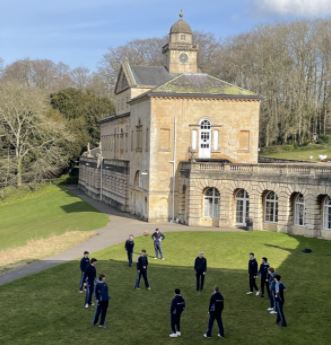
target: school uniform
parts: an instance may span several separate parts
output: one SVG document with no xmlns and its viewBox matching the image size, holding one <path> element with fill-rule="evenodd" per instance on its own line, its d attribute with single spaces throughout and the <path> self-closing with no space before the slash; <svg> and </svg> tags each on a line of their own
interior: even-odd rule
<svg viewBox="0 0 331 345">
<path fill-rule="evenodd" d="M 96 268 L 92 265 L 90 264 L 86 269 L 86 281 L 87 285 L 86 294 L 85 304 L 91 305 L 92 303 L 92 299 L 94 290 L 94 286 L 96 277 Z"/>
<path fill-rule="evenodd" d="M 177 294 L 179 295 L 176 294 L 171 303 L 170 313 L 171 315 L 171 327 L 173 334 L 177 333 L 177 334 L 181 332 L 180 327 L 180 321 L 181 315 L 185 308 L 185 302 L 184 298 L 181 295 Z"/>
<path fill-rule="evenodd" d="M 273 272 L 275 273 L 268 273 L 266 287 L 267 285 L 267 290 L 270 303 L 270 308 L 274 309 L 275 311 L 275 300 L 274 302 L 275 294 L 275 284 L 276 284 L 274 280 L 274 275 L 277 273 Z"/>
<path fill-rule="evenodd" d="M 128 260 L 128 266 L 131 267 L 132 265 L 132 259 L 134 247 L 134 241 L 132 240 L 126 240 L 125 244 L 125 248 L 127 252 Z"/>
<path fill-rule="evenodd" d="M 148 261 L 147 256 L 144 256 L 142 255 L 138 257 L 137 266 L 137 277 L 136 281 L 135 288 L 139 288 L 140 287 L 140 283 L 141 277 L 143 277 L 145 285 L 146 288 L 150 288 L 149 281 L 148 283 L 147 273 Z"/>
<path fill-rule="evenodd" d="M 258 264 L 255 258 L 248 260 L 248 265 L 249 283 L 249 288 L 252 293 L 254 288 L 257 292 L 258 290 L 258 288 L 256 284 L 256 277 L 258 273 Z"/>
<path fill-rule="evenodd" d="M 194 267 L 196 274 L 196 290 L 198 291 L 202 291 L 204 286 L 205 274 L 207 270 L 207 262 L 206 258 L 198 256 L 195 260 Z"/>
<path fill-rule="evenodd" d="M 212 330 L 215 319 L 216 320 L 218 325 L 219 331 L 219 335 L 223 337 L 224 337 L 224 331 L 222 319 L 222 314 L 224 307 L 224 299 L 223 295 L 219 292 L 214 292 L 211 297 L 210 299 L 209 310 L 209 315 L 208 330 L 206 334 L 207 338 L 212 336 Z"/>
<path fill-rule="evenodd" d="M 260 282 L 260 289 L 261 297 L 265 296 L 264 295 L 264 290 L 266 285 L 268 285 L 266 282 L 268 274 L 268 270 L 270 266 L 269 263 L 265 262 L 267 263 L 261 263 L 259 268 Z"/>
<path fill-rule="evenodd" d="M 165 237 L 160 231 L 156 231 L 152 234 L 152 238 L 154 242 L 155 256 L 155 258 L 159 258 L 161 259 L 163 258 L 163 254 L 162 250 L 161 241 L 162 241 L 166 238 Z"/>
<path fill-rule="evenodd" d="M 285 301 L 284 295 L 284 291 L 286 288 L 284 284 L 280 281 L 275 283 L 275 304 L 277 315 L 276 323 L 281 326 L 284 327 L 288 326 L 287 325 L 287 324 L 283 309 Z"/>
<path fill-rule="evenodd" d="M 83 257 L 80 261 L 80 269 L 81 273 L 80 284 L 79 290 L 82 291 L 83 291 L 84 284 L 86 279 L 86 270 L 88 266 L 90 263 L 90 259 L 87 257 Z"/>
<path fill-rule="evenodd" d="M 102 281 L 98 281 L 95 287 L 95 295 L 97 302 L 97 306 L 93 322 L 93 326 L 97 324 L 100 317 L 100 321 L 99 325 L 104 327 L 109 302 L 110 298 L 111 298 L 108 291 L 108 287 L 106 283 Z"/>
</svg>

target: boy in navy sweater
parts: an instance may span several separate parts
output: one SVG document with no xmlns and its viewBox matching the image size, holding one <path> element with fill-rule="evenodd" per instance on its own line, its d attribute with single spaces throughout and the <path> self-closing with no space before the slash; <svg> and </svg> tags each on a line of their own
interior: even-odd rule
<svg viewBox="0 0 331 345">
<path fill-rule="evenodd" d="M 281 276 L 277 274 L 274 276 L 275 284 L 275 301 L 277 316 L 276 322 L 279 326 L 283 327 L 287 327 L 287 323 L 285 317 L 283 309 L 284 303 L 285 303 L 284 292 L 287 289 L 281 280 Z"/>
<path fill-rule="evenodd" d="M 195 260 L 194 267 L 196 274 L 196 290 L 198 291 L 202 291 L 203 289 L 205 277 L 207 269 L 207 261 L 205 257 L 203 252 L 200 252 L 198 256 Z"/>
<path fill-rule="evenodd" d="M 142 249 L 141 254 L 138 258 L 137 265 L 137 277 L 135 287 L 137 289 L 141 288 L 140 287 L 140 283 L 141 277 L 143 277 L 145 285 L 145 287 L 149 290 L 151 289 L 148 281 L 147 274 L 148 261 L 147 256 L 146 250 Z"/>
<path fill-rule="evenodd" d="M 100 320 L 99 327 L 105 328 L 105 322 L 108 306 L 109 301 L 111 297 L 110 296 L 108 291 L 108 287 L 105 281 L 106 279 L 104 274 L 101 274 L 95 288 L 95 294 L 97 305 L 97 306 L 93 323 L 94 327 L 98 322 L 100 317 Z"/>
<path fill-rule="evenodd" d="M 152 238 L 154 242 L 155 255 L 154 259 L 158 259 L 159 258 L 163 260 L 164 260 L 161 243 L 165 238 L 164 234 L 160 232 L 160 231 L 157 227 L 152 235 Z"/>
<path fill-rule="evenodd" d="M 96 269 L 95 267 L 97 260 L 98 259 L 92 258 L 90 262 L 90 264 L 86 269 L 86 278 L 87 286 L 85 304 L 85 309 L 90 308 L 88 307 L 92 305 L 92 300 L 94 289 L 95 285 L 94 287 L 96 276 Z"/>
<path fill-rule="evenodd" d="M 172 333 L 168 336 L 172 337 L 176 337 L 181 336 L 180 325 L 180 321 L 181 315 L 185 307 L 185 301 L 181 294 L 181 292 L 179 288 L 175 289 L 175 295 L 173 299 L 172 299 L 170 311 L 171 317 L 171 325 Z"/>
<path fill-rule="evenodd" d="M 128 262 L 128 266 L 131 267 L 132 265 L 132 259 L 134 247 L 134 236 L 131 234 L 128 239 L 125 243 L 125 249 L 127 252 Z"/>
<path fill-rule="evenodd" d="M 256 294 L 258 295 L 258 288 L 256 284 L 256 277 L 258 273 L 258 264 L 254 256 L 254 253 L 251 252 L 249 255 L 248 268 L 249 281 L 249 285 L 250 291 L 249 291 L 245 294 L 253 294 L 253 290 L 254 288 L 257 292 Z"/>
<path fill-rule="evenodd" d="M 84 251 L 82 259 L 80 261 L 80 267 L 81 275 L 79 291 L 81 293 L 83 293 L 83 289 L 86 283 L 85 284 L 86 276 L 86 269 L 90 263 L 89 254 L 89 252 L 88 251 Z"/>
<path fill-rule="evenodd" d="M 259 294 L 260 292 L 260 297 L 264 297 L 264 290 L 266 285 L 268 285 L 268 283 L 266 282 L 268 274 L 268 270 L 270 266 L 266 257 L 262 257 L 262 261 L 259 268 L 260 282 L 260 289 Z"/>
<path fill-rule="evenodd" d="M 212 336 L 212 330 L 215 319 L 216 320 L 218 324 L 219 331 L 218 336 L 222 338 L 224 338 L 224 331 L 222 319 L 222 314 L 224 307 L 224 298 L 222 294 L 220 292 L 218 287 L 215 287 L 212 295 L 211 295 L 209 307 L 209 316 L 208 329 L 206 333 L 205 332 L 204 337 L 208 338 Z"/>
</svg>

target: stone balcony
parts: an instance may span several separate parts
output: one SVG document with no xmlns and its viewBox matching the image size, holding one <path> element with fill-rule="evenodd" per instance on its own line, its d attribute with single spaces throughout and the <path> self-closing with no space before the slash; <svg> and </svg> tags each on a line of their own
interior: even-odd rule
<svg viewBox="0 0 331 345">
<path fill-rule="evenodd" d="M 277 180 L 278 182 L 301 183 L 306 183 L 314 185 L 331 185 L 331 164 L 327 163 L 318 163 L 314 164 L 310 163 L 269 163 L 247 164 L 238 164 L 208 161 L 210 162 L 182 162 L 179 168 L 182 177 L 199 178 L 203 177 L 228 179 L 261 180 Z"/>
</svg>

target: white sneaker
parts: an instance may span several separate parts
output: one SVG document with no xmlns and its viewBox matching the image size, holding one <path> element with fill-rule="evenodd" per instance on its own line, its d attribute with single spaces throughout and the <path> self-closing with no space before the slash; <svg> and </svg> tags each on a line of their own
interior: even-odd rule
<svg viewBox="0 0 331 345">
<path fill-rule="evenodd" d="M 172 333 L 168 336 L 171 337 L 177 337 L 177 334 L 176 333 Z"/>
<path fill-rule="evenodd" d="M 155 257 L 154 256 L 154 260 L 157 260 L 159 258 Z"/>
<path fill-rule="evenodd" d="M 203 334 L 203 337 L 208 338 L 209 338 L 211 337 L 206 334 L 208 333 Z"/>
<path fill-rule="evenodd" d="M 177 330 L 176 334 L 177 336 L 181 336 L 181 332 L 178 332 Z"/>
<path fill-rule="evenodd" d="M 270 314 L 277 314 L 277 312 L 273 310 L 271 312 L 270 310 Z"/>
<path fill-rule="evenodd" d="M 225 337 L 223 336 L 222 335 L 218 333 L 218 337 L 223 338 Z"/>
<path fill-rule="evenodd" d="M 248 295 L 253 294 L 253 292 L 249 291 L 245 293 Z"/>
<path fill-rule="evenodd" d="M 85 304 L 85 309 L 88 309 L 89 308 L 89 304 Z"/>
<path fill-rule="evenodd" d="M 270 307 L 266 309 L 268 310 L 266 311 L 270 311 L 269 312 L 273 310 L 274 309 Z"/>
<path fill-rule="evenodd" d="M 81 295 L 84 291 L 83 290 L 79 290 L 79 292 Z"/>
<path fill-rule="evenodd" d="M 259 296 L 260 292 L 258 290 L 256 293 L 256 296 Z"/>
<path fill-rule="evenodd" d="M 165 260 L 165 258 L 163 258 L 160 260 Z"/>
</svg>

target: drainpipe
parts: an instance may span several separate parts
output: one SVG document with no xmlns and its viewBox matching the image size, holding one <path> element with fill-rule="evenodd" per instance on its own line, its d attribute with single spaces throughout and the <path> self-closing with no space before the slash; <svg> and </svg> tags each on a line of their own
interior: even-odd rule
<svg viewBox="0 0 331 345">
<path fill-rule="evenodd" d="M 174 129 L 173 142 L 173 160 L 169 162 L 173 164 L 172 184 L 172 216 L 171 223 L 175 223 L 175 195 L 176 183 L 175 179 L 176 171 L 176 130 L 176 115 L 174 115 L 174 121 L 173 125 Z"/>
</svg>

